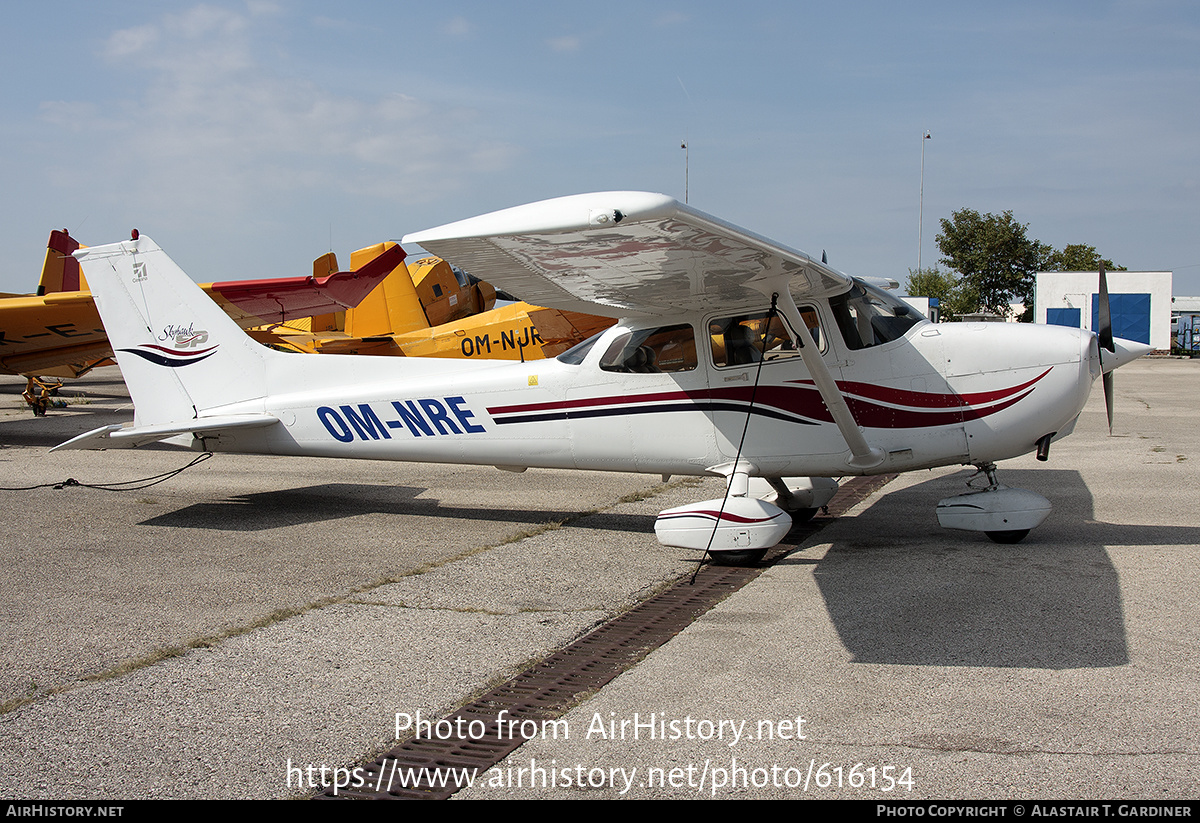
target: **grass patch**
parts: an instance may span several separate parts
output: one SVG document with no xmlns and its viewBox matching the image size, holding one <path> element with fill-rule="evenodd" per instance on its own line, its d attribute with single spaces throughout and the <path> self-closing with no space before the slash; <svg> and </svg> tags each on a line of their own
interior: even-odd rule
<svg viewBox="0 0 1200 823">
<path fill-rule="evenodd" d="M 672 488 L 697 486 L 704 478 L 683 477 L 679 479 L 628 494 L 605 506 L 575 513 L 561 520 L 551 521 L 521 529 L 494 543 L 477 546 L 440 560 L 424 564 L 408 572 L 382 577 L 355 587 L 340 595 L 325 597 L 300 606 L 278 609 L 254 621 L 218 632 L 197 637 L 187 642 L 165 646 L 139 656 L 130 658 L 102 671 L 83 675 L 71 682 L 41 689 L 33 682 L 26 695 L 12 698 L 0 704 L 0 716 L 46 697 L 71 691 L 84 685 L 114 679 L 170 659 L 183 656 L 197 649 L 213 648 L 225 640 L 241 636 L 304 614 L 342 603 L 362 603 L 358 596 L 387 585 L 429 572 L 491 550 L 569 526 L 589 516 L 603 512 L 617 505 L 650 499 Z M 513 669 L 506 675 L 498 674 L 477 693 L 482 694 L 511 678 Z M 462 608 L 454 611 L 493 614 L 483 609 Z M 153 504 L 159 502 L 152 498 L 141 498 L 138 503 Z M 671 585 L 666 581 L 659 588 Z M 515 672 L 525 671 L 519 666 Z"/>
</svg>

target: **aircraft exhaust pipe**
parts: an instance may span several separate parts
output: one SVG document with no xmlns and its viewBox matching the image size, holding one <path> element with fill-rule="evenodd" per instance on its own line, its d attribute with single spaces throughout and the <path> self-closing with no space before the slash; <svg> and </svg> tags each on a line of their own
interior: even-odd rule
<svg viewBox="0 0 1200 823">
<path fill-rule="evenodd" d="M 1038 461 L 1044 462 L 1048 461 L 1049 450 L 1052 439 L 1057 432 L 1052 432 L 1041 437 L 1037 442 L 1037 449 L 1036 456 Z"/>
</svg>

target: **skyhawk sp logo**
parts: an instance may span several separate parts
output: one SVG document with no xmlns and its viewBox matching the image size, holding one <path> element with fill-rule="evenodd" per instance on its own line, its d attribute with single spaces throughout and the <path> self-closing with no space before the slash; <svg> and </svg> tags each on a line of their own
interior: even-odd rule
<svg viewBox="0 0 1200 823">
<path fill-rule="evenodd" d="M 159 340 L 170 344 L 171 348 L 162 345 L 150 344 L 142 344 L 135 348 L 120 349 L 120 351 L 136 355 L 154 364 L 174 368 L 190 365 L 201 361 L 214 354 L 219 346 L 200 348 L 210 339 L 206 330 L 195 330 L 192 324 L 186 327 L 171 325 L 166 326 L 158 337 Z"/>
<path fill-rule="evenodd" d="M 172 341 L 174 348 L 178 350 L 189 349 L 195 349 L 207 342 L 209 336 L 207 331 L 202 330 L 198 331 L 194 330 L 193 324 L 186 327 L 170 325 L 165 327 L 162 334 L 157 338 L 161 341 Z"/>
</svg>

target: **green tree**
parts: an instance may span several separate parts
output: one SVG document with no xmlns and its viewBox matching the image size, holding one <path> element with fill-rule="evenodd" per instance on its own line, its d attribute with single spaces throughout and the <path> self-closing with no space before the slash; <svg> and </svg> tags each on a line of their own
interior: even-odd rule
<svg viewBox="0 0 1200 823">
<path fill-rule="evenodd" d="M 941 301 L 947 299 L 952 292 L 957 286 L 957 278 L 950 274 L 941 272 L 937 267 L 917 270 L 910 269 L 908 279 L 905 284 L 905 293 L 911 296 L 917 296 L 937 298 Z"/>
<path fill-rule="evenodd" d="M 1079 244 L 1072 244 L 1059 251 L 1051 248 L 1039 267 L 1040 271 L 1097 271 L 1101 263 L 1110 271 L 1118 270 L 1125 271 L 1125 267 L 1117 266 L 1109 259 L 1101 258 L 1094 246 Z"/>
<path fill-rule="evenodd" d="M 952 320 L 961 315 L 975 310 L 975 298 L 952 273 L 942 271 L 936 267 L 917 270 L 910 269 L 908 279 L 905 285 L 905 293 L 911 296 L 920 296 L 938 299 L 940 315 L 945 320 Z"/>
<path fill-rule="evenodd" d="M 964 208 L 952 213 L 951 218 L 941 220 L 942 231 L 937 237 L 937 243 L 943 255 L 942 262 L 961 274 L 960 288 L 975 298 L 977 308 L 1006 316 L 1011 302 L 1024 302 L 1029 314 L 1033 303 L 1034 277 L 1040 263 L 1047 255 L 1047 247 L 1027 237 L 1027 225 L 1016 222 L 1010 210 L 1000 215 L 986 214 Z"/>
</svg>

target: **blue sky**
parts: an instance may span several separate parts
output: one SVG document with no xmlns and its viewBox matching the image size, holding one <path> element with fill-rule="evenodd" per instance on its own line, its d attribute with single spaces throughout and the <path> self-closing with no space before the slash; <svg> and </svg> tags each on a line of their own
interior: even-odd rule
<svg viewBox="0 0 1200 823">
<path fill-rule="evenodd" d="M 684 138 L 689 142 L 691 205 L 814 255 L 826 249 L 831 264 L 851 274 L 903 278 L 917 263 L 922 134 L 926 128 L 923 264 L 936 264 L 938 220 L 959 208 L 1013 213 L 1033 237 L 1057 247 L 1083 242 L 1130 269 L 1175 271 L 1175 294 L 1200 295 L 1200 6 L 1193 2 L 809 3 L 795 2 L 579 3 L 53 2 L 0 2 L 0 155 L 3 171 L 0 231 L 6 249 L 0 291 L 32 291 L 50 229 L 65 228 L 87 245 L 122 240 L 134 226 L 160 243 L 196 280 L 302 275 L 331 246 L 345 265 L 352 249 L 498 208 L 578 192 L 613 189 L 660 191 L 684 198 Z"/>
</svg>

